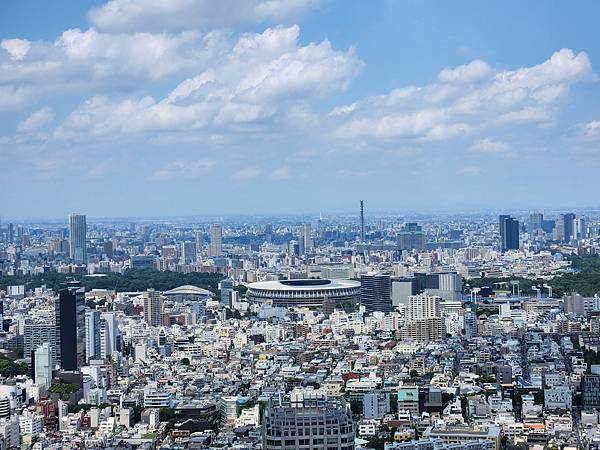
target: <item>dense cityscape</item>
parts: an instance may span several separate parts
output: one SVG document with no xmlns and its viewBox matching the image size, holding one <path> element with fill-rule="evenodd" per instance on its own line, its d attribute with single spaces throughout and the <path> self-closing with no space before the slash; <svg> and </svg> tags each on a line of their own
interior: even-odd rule
<svg viewBox="0 0 600 450">
<path fill-rule="evenodd" d="M 596 0 L 367 0 L 2 0 L 0 14 L 0 450 L 600 450 L 600 207 L 597 182 L 600 171 L 600 1 Z"/>
<path fill-rule="evenodd" d="M 362 200 L 354 216 L 223 218 L 219 223 L 182 219 L 91 220 L 76 212 L 64 222 L 2 223 L 0 253 L 2 332 L 0 336 L 0 438 L 3 448 L 57 449 L 61 448 L 304 449 L 410 449 L 590 448 L 599 444 L 600 372 L 600 285 L 600 214 L 593 211 L 433 216 L 369 215 Z"/>
</svg>

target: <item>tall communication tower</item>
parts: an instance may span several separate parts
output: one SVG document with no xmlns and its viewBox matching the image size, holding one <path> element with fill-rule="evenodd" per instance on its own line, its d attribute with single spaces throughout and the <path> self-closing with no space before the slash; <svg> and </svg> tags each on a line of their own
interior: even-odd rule
<svg viewBox="0 0 600 450">
<path fill-rule="evenodd" d="M 361 228 L 360 235 L 360 239 L 361 243 L 365 242 L 364 223 L 364 202 L 362 199 L 360 202 L 360 224 Z"/>
</svg>

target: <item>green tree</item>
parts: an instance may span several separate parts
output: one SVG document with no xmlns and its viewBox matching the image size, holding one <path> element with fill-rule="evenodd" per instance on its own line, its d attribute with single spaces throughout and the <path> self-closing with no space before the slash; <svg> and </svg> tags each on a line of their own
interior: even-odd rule
<svg viewBox="0 0 600 450">
<path fill-rule="evenodd" d="M 60 382 L 51 386 L 49 389 L 49 392 L 59 394 L 61 398 L 65 401 L 69 399 L 69 395 L 79 390 L 79 386 L 75 384 L 69 383 L 64 383 Z"/>
<path fill-rule="evenodd" d="M 26 375 L 30 373 L 29 368 L 27 364 L 23 363 L 18 363 L 8 358 L 2 356 L 0 359 L 0 375 L 3 377 L 12 377 L 20 375 Z"/>
</svg>

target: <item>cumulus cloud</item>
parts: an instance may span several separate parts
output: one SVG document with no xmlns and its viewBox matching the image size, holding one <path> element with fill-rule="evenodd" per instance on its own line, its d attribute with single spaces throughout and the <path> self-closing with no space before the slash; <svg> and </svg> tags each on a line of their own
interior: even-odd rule
<svg viewBox="0 0 600 450">
<path fill-rule="evenodd" d="M 28 40 L 20 39 L 6 39 L 1 41 L 0 42 L 0 47 L 4 49 L 8 54 L 13 61 L 20 61 L 25 58 L 32 44 Z"/>
<path fill-rule="evenodd" d="M 27 118 L 19 123 L 17 127 L 18 131 L 26 133 L 32 132 L 37 130 L 51 123 L 54 117 L 54 115 L 51 109 L 47 107 L 45 107 L 33 113 Z"/>
<path fill-rule="evenodd" d="M 211 29 L 231 26 L 240 23 L 271 21 L 279 22 L 298 17 L 309 9 L 318 5 L 319 0 L 166 0 L 111 0 L 100 7 L 91 10 L 88 16 L 92 25 L 99 29 L 114 32 L 124 32 L 147 31 L 151 32 L 176 31 L 195 29 Z"/>
<path fill-rule="evenodd" d="M 459 66 L 453 69 L 449 68 L 445 68 L 438 74 L 438 78 L 441 82 L 450 83 L 469 83 L 489 77 L 493 72 L 490 66 L 482 60 L 476 60 L 468 64 Z"/>
<path fill-rule="evenodd" d="M 575 54 L 571 49 L 561 49 L 541 64 L 512 71 L 496 71 L 480 60 L 454 69 L 447 68 L 441 71 L 436 82 L 422 86 L 413 86 L 396 89 L 385 95 L 367 98 L 347 107 L 341 106 L 333 110 L 338 116 L 342 113 L 337 135 L 344 138 L 406 139 L 419 140 L 442 140 L 501 125 L 531 123 L 541 125 L 551 124 L 558 110 L 558 103 L 572 84 L 591 78 L 591 65 L 586 52 Z"/>
<path fill-rule="evenodd" d="M 216 58 L 221 56 L 223 48 L 227 48 L 228 36 L 218 32 L 201 33 L 194 31 L 171 34 L 136 33 L 115 35 L 103 33 L 92 28 L 85 31 L 78 29 L 65 30 L 54 42 L 41 41 L 31 42 L 15 39 L 1 41 L 1 45 L 6 51 L 0 51 L 0 88 L 8 92 L 10 100 L 0 99 L 0 106 L 22 107 L 33 99 L 65 92 L 76 92 L 89 90 L 111 92 L 137 89 L 141 84 L 153 82 L 169 77 L 182 77 L 204 69 Z"/>
<path fill-rule="evenodd" d="M 181 82 L 163 99 L 157 100 L 149 96 L 116 100 L 103 96 L 92 97 L 70 114 L 56 130 L 55 136 L 62 139 L 122 135 L 156 131 L 164 132 L 197 130 L 209 132 L 266 130 L 271 123 L 288 121 L 297 123 L 302 106 L 312 99 L 345 89 L 362 68 L 363 64 L 351 49 L 344 51 L 335 50 L 328 41 L 299 46 L 299 26 L 269 28 L 262 33 L 243 34 L 219 60 L 202 72 Z"/>
</svg>

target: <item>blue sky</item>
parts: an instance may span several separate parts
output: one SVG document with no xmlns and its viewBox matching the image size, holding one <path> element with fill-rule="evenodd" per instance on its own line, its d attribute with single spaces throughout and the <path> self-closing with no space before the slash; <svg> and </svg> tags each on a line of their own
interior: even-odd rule
<svg viewBox="0 0 600 450">
<path fill-rule="evenodd" d="M 597 75 L 600 41 L 594 21 L 600 14 L 599 2 L 520 2 L 438 1 L 232 0 L 134 0 L 41 2 L 8 0 L 0 4 L 0 163 L 4 169 L 0 194 L 1 216 L 16 218 L 60 218 L 75 210 L 94 216 L 188 215 L 344 212 L 354 210 L 359 199 L 364 199 L 371 210 L 385 211 L 559 208 L 598 206 L 595 182 L 600 165 L 600 88 Z"/>
</svg>

